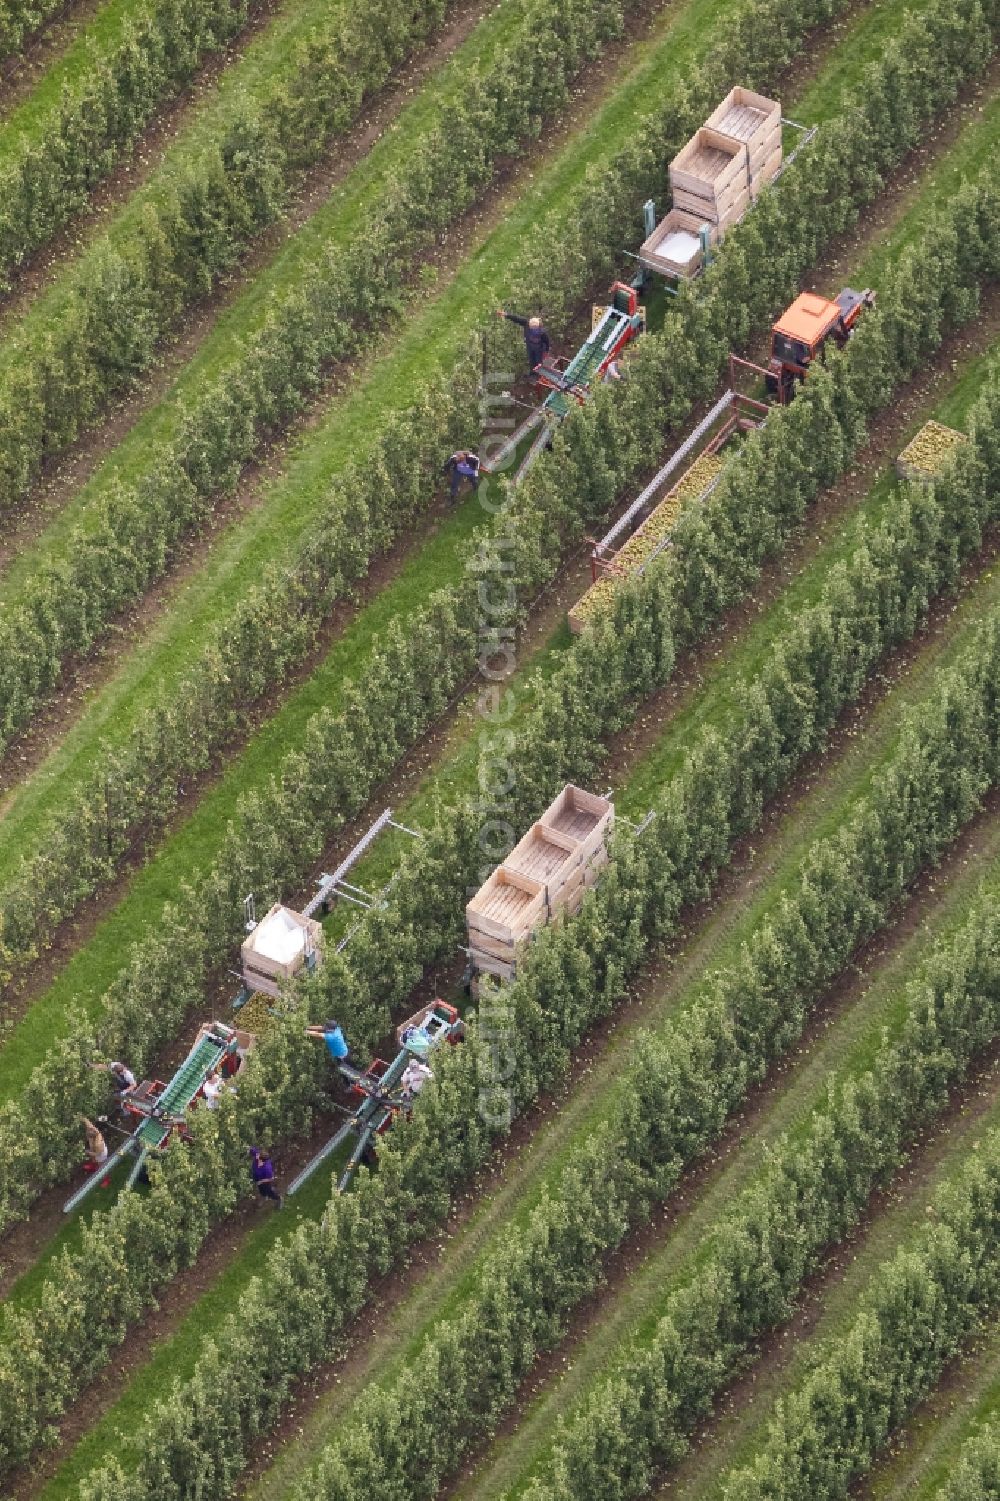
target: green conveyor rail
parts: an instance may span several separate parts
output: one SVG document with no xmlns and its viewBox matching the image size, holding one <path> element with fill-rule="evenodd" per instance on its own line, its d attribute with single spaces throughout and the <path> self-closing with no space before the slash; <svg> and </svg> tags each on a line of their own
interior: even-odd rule
<svg viewBox="0 0 1000 1501">
<path fill-rule="evenodd" d="M 211 1070 L 217 1065 L 225 1049 L 225 1043 L 208 1036 L 200 1040 L 169 1082 L 158 1102 L 158 1110 L 167 1116 L 180 1116 L 194 1099 Z M 169 1134 L 170 1127 L 153 1117 L 145 1122 L 139 1131 L 139 1140 L 144 1147 L 154 1148 L 163 1144 Z"/>
<path fill-rule="evenodd" d="M 563 377 L 567 386 L 588 387 L 599 369 L 610 348 L 617 342 L 629 320 L 628 315 L 610 306 L 602 318 L 567 367 Z M 566 391 L 561 390 L 550 393 L 544 404 L 549 413 L 561 418 L 569 411 L 569 399 Z"/>
</svg>

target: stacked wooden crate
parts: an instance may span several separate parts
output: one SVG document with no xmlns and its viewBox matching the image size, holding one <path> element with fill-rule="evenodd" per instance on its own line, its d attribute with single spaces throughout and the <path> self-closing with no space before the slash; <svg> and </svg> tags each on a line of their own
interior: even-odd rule
<svg viewBox="0 0 1000 1501">
<path fill-rule="evenodd" d="M 746 146 L 709 126 L 702 126 L 669 165 L 669 175 L 674 209 L 687 213 L 714 227 L 719 235 L 742 216 L 750 202 Z"/>
<path fill-rule="evenodd" d="M 670 276 L 692 276 L 700 267 L 703 254 L 701 231 L 704 226 L 710 245 L 722 238 L 727 228 L 739 220 L 765 184 L 775 177 L 782 161 L 781 104 L 747 89 L 736 86 L 668 166 L 673 207 L 640 248 L 639 259 L 644 266 Z"/>
<path fill-rule="evenodd" d="M 594 884 L 608 860 L 606 837 L 615 817 L 612 802 L 568 784 L 500 866 L 490 876 L 467 906 L 468 945 L 474 970 L 507 981 L 514 978 L 519 954 L 532 935 L 561 911 L 572 915 L 579 909 L 585 890 Z"/>
<path fill-rule="evenodd" d="M 742 87 L 735 87 L 706 122 L 706 127 L 715 130 L 725 137 L 743 144 L 746 151 L 746 183 L 750 201 L 754 201 L 764 186 L 776 176 L 782 161 L 781 104 Z"/>
</svg>

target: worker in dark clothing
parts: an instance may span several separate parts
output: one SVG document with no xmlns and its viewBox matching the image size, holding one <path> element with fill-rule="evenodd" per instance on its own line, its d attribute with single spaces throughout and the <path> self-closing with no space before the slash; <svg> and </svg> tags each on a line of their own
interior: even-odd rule
<svg viewBox="0 0 1000 1501">
<path fill-rule="evenodd" d="M 256 1147 L 250 1147 L 252 1176 L 259 1196 L 273 1200 L 280 1209 L 283 1202 L 283 1196 L 278 1193 L 274 1185 L 274 1167 L 269 1153 Z"/>
<path fill-rule="evenodd" d="M 136 1076 L 127 1065 L 120 1061 L 115 1060 L 108 1063 L 93 1063 L 91 1067 L 108 1073 L 111 1086 L 120 1097 L 127 1094 L 136 1087 Z"/>
<path fill-rule="evenodd" d="M 455 501 L 463 479 L 468 479 L 472 490 L 478 489 L 479 481 L 480 461 L 477 455 L 467 450 L 459 450 L 452 454 L 443 467 L 443 472 L 450 475 L 450 500 Z"/>
<path fill-rule="evenodd" d="M 536 316 L 525 317 L 499 309 L 498 316 L 514 323 L 523 328 L 529 368 L 533 371 L 541 364 L 551 347 L 551 341 L 540 317 Z"/>
</svg>

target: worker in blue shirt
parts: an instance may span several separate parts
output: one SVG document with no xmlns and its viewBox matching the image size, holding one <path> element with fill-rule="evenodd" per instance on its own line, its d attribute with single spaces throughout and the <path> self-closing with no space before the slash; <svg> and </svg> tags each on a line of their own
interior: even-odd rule
<svg viewBox="0 0 1000 1501">
<path fill-rule="evenodd" d="M 525 346 L 530 370 L 534 371 L 543 361 L 551 346 L 550 339 L 540 316 L 524 317 L 498 308 L 497 316 L 520 326 L 524 331 Z"/>
<path fill-rule="evenodd" d="M 337 1063 L 347 1058 L 349 1054 L 349 1046 L 339 1025 L 336 1021 L 330 1021 L 321 1026 L 308 1027 L 305 1035 L 323 1039 L 333 1060 Z"/>
</svg>

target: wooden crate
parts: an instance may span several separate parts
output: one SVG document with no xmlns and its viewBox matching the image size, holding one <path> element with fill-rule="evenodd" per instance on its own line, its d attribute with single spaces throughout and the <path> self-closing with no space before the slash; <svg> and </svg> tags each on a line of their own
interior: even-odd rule
<svg viewBox="0 0 1000 1501">
<path fill-rule="evenodd" d="M 479 929 L 470 926 L 468 930 L 469 945 L 479 951 L 490 957 L 511 962 L 517 955 L 520 949 L 530 935 L 527 935 L 512 945 L 509 940 L 503 940 L 489 936 Z"/>
<path fill-rule="evenodd" d="M 710 244 L 718 239 L 718 227 L 702 215 L 693 214 L 674 206 L 641 246 L 638 255 L 639 262 L 648 268 L 669 276 L 690 277 L 701 267 L 703 253 L 699 235 L 702 225 L 708 223 L 710 231 Z"/>
<path fill-rule="evenodd" d="M 474 968 L 477 973 L 490 975 L 497 979 L 508 982 L 512 980 L 516 973 L 516 967 L 514 963 L 497 960 L 491 956 L 484 955 L 473 948 L 471 957 Z"/>
<path fill-rule="evenodd" d="M 754 154 L 777 134 L 780 141 L 781 121 L 780 103 L 743 87 L 735 86 L 706 121 L 706 126 L 745 144 L 752 162 Z"/>
<path fill-rule="evenodd" d="M 547 902 L 544 884 L 501 865 L 492 874 L 468 904 L 466 910 L 470 939 L 478 932 L 513 949 L 532 928 L 545 919 Z"/>
<path fill-rule="evenodd" d="M 669 164 L 669 178 L 675 206 L 686 207 L 679 200 L 678 193 L 689 194 L 696 203 L 700 201 L 712 205 L 725 196 L 734 184 L 747 181 L 748 154 L 746 145 L 707 126 L 702 126 Z"/>
<path fill-rule="evenodd" d="M 724 237 L 726 230 L 739 222 L 749 207 L 751 199 L 748 187 L 744 184 L 738 191 L 731 194 L 719 205 L 718 233 L 720 239 Z"/>
<path fill-rule="evenodd" d="M 748 173 L 751 181 L 763 171 L 771 159 L 777 154 L 780 160 L 782 149 L 782 134 L 779 127 L 771 134 L 757 147 L 749 151 L 748 158 Z"/>
<path fill-rule="evenodd" d="M 767 160 L 760 170 L 751 174 L 750 193 L 751 201 L 755 201 L 761 192 L 776 176 L 781 167 L 783 156 L 780 141 L 778 147 Z"/>
<path fill-rule="evenodd" d="M 613 823 L 613 804 L 569 783 L 469 902 L 466 909 L 469 953 L 474 970 L 507 981 L 514 977 L 520 949 L 535 930 L 548 922 L 560 910 L 577 910 L 584 891 L 596 881 L 599 872 L 607 862 L 605 835 Z"/>
<path fill-rule="evenodd" d="M 244 981 L 251 991 L 259 991 L 276 998 L 280 995 L 282 987 L 304 968 L 308 951 L 321 961 L 323 934 L 321 924 L 314 919 L 306 917 L 276 902 L 241 945 L 241 956 Z"/>
<path fill-rule="evenodd" d="M 699 217 L 713 229 L 713 241 L 722 236 L 726 228 L 738 221 L 749 205 L 750 195 L 747 180 L 741 179 L 733 183 L 717 198 L 710 200 L 680 189 L 675 190 L 673 204 L 674 208 L 693 217 Z"/>
<path fill-rule="evenodd" d="M 585 888 L 582 887 L 567 899 L 564 908 L 566 915 L 571 917 L 576 915 L 579 911 L 585 894 Z"/>
<path fill-rule="evenodd" d="M 606 836 L 614 821 L 614 808 L 610 800 L 590 793 L 569 783 L 557 797 L 542 816 L 541 823 L 548 829 L 571 836 L 581 844 L 585 860 L 589 860 L 605 841 Z"/>
<path fill-rule="evenodd" d="M 575 869 L 582 868 L 585 852 L 577 840 L 538 822 L 528 832 L 503 863 L 505 869 L 519 872 L 543 883 L 549 908 L 555 907 L 562 898 L 565 886 Z"/>
<path fill-rule="evenodd" d="M 610 860 L 610 855 L 605 847 L 597 851 L 584 870 L 584 887 L 588 889 L 596 885 Z"/>
</svg>

